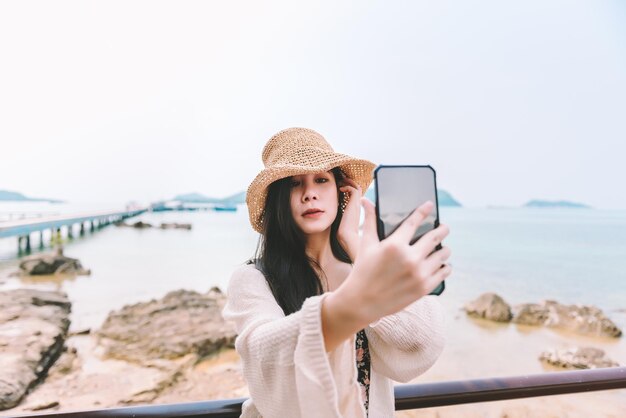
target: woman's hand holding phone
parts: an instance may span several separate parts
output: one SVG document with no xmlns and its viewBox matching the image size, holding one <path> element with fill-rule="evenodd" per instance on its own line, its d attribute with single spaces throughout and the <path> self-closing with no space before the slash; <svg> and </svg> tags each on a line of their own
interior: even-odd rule
<svg viewBox="0 0 626 418">
<path fill-rule="evenodd" d="M 436 246 L 449 234 L 449 228 L 443 224 L 425 234 L 411 246 L 410 242 L 420 224 L 432 211 L 434 206 L 432 202 L 427 202 L 416 209 L 389 237 L 381 242 L 377 234 L 375 207 L 367 198 L 361 198 L 365 213 L 365 218 L 362 236 L 359 241 L 358 250 L 352 271 L 340 287 L 327 297 L 323 307 L 327 314 L 331 313 L 338 318 L 344 318 L 349 328 L 361 329 L 384 316 L 396 313 L 410 304 L 433 291 L 451 272 L 450 265 L 442 266 L 450 256 L 450 249 L 444 246 L 438 251 L 434 251 Z"/>
</svg>

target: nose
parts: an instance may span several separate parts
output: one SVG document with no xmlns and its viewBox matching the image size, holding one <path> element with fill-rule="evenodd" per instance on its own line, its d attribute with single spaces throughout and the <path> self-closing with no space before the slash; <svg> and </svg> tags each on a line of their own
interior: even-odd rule
<svg viewBox="0 0 626 418">
<path fill-rule="evenodd" d="M 311 184 L 307 182 L 308 183 L 305 183 L 303 192 L 302 196 L 302 200 L 303 202 L 307 202 L 311 200 L 316 200 L 318 199 L 318 195 L 315 187 L 315 183 Z"/>
</svg>

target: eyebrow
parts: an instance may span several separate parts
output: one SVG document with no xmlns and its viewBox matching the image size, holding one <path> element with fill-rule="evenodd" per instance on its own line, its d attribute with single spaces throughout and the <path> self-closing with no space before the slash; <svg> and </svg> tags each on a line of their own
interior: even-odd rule
<svg viewBox="0 0 626 418">
<path fill-rule="evenodd" d="M 315 176 L 320 176 L 322 175 L 331 176 L 332 173 L 326 172 L 322 172 L 318 173 L 314 173 Z M 307 174 L 299 174 L 291 176 L 292 180 L 294 178 L 299 178 L 304 176 Z"/>
</svg>

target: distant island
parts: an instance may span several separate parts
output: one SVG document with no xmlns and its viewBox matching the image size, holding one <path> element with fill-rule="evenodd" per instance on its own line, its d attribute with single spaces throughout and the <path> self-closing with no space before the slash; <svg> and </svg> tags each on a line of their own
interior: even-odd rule
<svg viewBox="0 0 626 418">
<path fill-rule="evenodd" d="M 0 190 L 0 201 L 21 201 L 40 202 L 61 203 L 64 201 L 54 199 L 38 198 L 30 198 L 25 196 L 21 193 L 3 190 Z"/>
<path fill-rule="evenodd" d="M 567 201 L 562 200 L 560 201 L 533 200 L 532 200 L 522 206 L 524 207 L 543 208 L 590 208 L 592 207 L 585 204 Z"/>
<path fill-rule="evenodd" d="M 183 203 L 207 203 L 211 204 L 232 205 L 236 205 L 245 203 L 245 196 L 246 192 L 244 191 L 224 198 L 220 198 L 208 197 L 204 195 L 197 193 L 191 193 L 179 195 L 175 196 L 172 200 L 179 201 Z"/>
<path fill-rule="evenodd" d="M 438 203 L 439 207 L 463 207 L 460 203 L 451 196 L 451 194 L 444 190 L 439 189 L 437 190 L 438 198 Z M 375 203 L 376 195 L 375 187 L 373 184 L 364 195 L 371 201 Z"/>
<path fill-rule="evenodd" d="M 175 196 L 172 200 L 181 202 L 182 203 L 202 203 L 226 205 L 231 206 L 241 204 L 245 204 L 246 191 L 242 191 L 233 195 L 223 198 L 208 197 L 198 193 L 189 193 Z M 443 190 L 438 190 L 438 194 L 439 206 L 454 207 L 461 207 L 462 205 L 447 192 Z M 369 200 L 375 203 L 375 187 L 372 185 L 368 190 L 365 195 Z"/>
</svg>

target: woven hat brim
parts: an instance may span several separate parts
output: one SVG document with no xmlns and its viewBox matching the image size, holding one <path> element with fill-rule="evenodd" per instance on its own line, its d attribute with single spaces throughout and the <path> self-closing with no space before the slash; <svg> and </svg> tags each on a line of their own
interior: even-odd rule
<svg viewBox="0 0 626 418">
<path fill-rule="evenodd" d="M 373 172 L 376 166 L 375 164 L 367 160 L 354 158 L 350 156 L 343 154 L 331 152 L 324 152 L 319 158 L 322 162 L 314 166 L 286 164 L 272 166 L 261 171 L 255 178 L 247 189 L 246 198 L 249 214 L 251 224 L 254 230 L 261 233 L 263 226 L 263 214 L 268 187 L 273 182 L 290 176 L 328 171 L 336 167 L 340 167 L 347 176 L 361 186 L 363 193 L 367 191 L 373 179 Z"/>
</svg>

